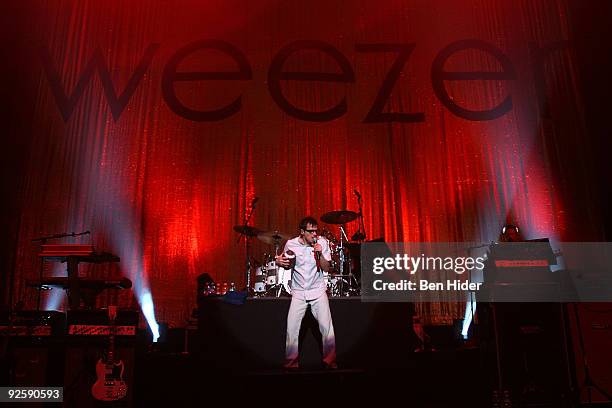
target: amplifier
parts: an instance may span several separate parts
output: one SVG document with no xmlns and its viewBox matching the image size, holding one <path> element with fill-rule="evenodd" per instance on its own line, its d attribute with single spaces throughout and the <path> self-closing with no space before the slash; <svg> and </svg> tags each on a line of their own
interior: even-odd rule
<svg viewBox="0 0 612 408">
<path fill-rule="evenodd" d="M 108 336 L 111 332 L 111 323 L 108 315 L 108 311 L 104 309 L 98 309 L 94 310 L 73 310 L 68 312 L 67 317 L 67 334 L 73 336 Z M 115 335 L 120 336 L 136 336 L 139 319 L 139 312 L 131 310 L 117 311 L 117 316 L 115 322 Z"/>
<path fill-rule="evenodd" d="M 64 313 L 55 311 L 39 311 L 34 310 L 30 311 L 18 311 L 13 313 L 9 320 L 9 313 L 6 311 L 0 314 L 0 335 L 16 336 L 23 337 L 40 337 L 59 336 L 64 334 L 66 325 L 66 316 Z"/>
</svg>

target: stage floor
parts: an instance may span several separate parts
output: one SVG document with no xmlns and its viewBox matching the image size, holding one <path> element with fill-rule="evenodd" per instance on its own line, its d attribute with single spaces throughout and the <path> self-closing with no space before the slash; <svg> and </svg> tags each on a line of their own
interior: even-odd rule
<svg viewBox="0 0 612 408">
<path fill-rule="evenodd" d="M 199 318 L 198 353 L 203 362 L 222 370 L 236 371 L 279 368 L 283 366 L 286 334 L 286 320 L 291 298 L 248 298 L 243 306 L 225 303 L 222 298 L 206 298 L 199 301 Z M 347 368 L 388 367 L 403 367 L 406 359 L 419 344 L 412 328 L 413 305 L 408 303 L 373 303 L 363 302 L 357 297 L 339 298 L 330 298 L 330 305 L 336 338 L 338 365 Z M 309 310 L 303 320 L 300 336 L 300 366 L 307 368 L 317 368 L 321 366 L 320 334 L 315 320 Z"/>
<path fill-rule="evenodd" d="M 404 367 L 391 369 L 357 368 L 340 368 L 336 370 L 303 369 L 293 372 L 287 372 L 281 369 L 246 370 L 229 372 L 204 364 L 200 359 L 190 356 L 151 354 L 140 358 L 135 384 L 134 406 L 162 405 L 183 406 L 193 406 L 213 401 L 224 401 L 228 403 L 258 403 L 273 406 L 285 406 L 298 402 L 328 405 L 333 404 L 345 404 L 383 403 L 387 402 L 415 407 L 486 407 L 490 394 L 485 373 L 481 368 L 478 349 L 457 351 L 412 353 Z"/>
</svg>

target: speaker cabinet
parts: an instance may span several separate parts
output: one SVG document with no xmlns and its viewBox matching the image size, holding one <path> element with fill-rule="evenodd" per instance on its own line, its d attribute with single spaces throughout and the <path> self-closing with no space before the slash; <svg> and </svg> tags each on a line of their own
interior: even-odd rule
<svg viewBox="0 0 612 408">
<path fill-rule="evenodd" d="M 488 369 L 491 374 L 491 389 L 500 392 L 509 391 L 511 400 L 517 405 L 542 404 L 551 404 L 561 406 L 571 400 L 572 378 L 571 368 L 568 362 L 567 318 L 563 303 L 479 303 L 478 308 L 482 333 L 482 349 Z"/>
<path fill-rule="evenodd" d="M 590 388 L 590 398 L 589 395 L 589 388 L 584 386 L 585 382 L 585 360 L 592 382 L 607 393 L 612 395 L 612 303 L 575 303 L 567 306 L 571 331 L 577 386 L 579 393 L 579 399 L 581 403 L 595 403 L 610 402 L 605 396 L 594 387 Z"/>
</svg>

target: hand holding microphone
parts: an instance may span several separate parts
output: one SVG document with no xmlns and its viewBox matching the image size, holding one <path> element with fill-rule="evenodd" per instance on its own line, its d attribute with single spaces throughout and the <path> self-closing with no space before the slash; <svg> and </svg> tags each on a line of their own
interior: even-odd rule
<svg viewBox="0 0 612 408">
<path fill-rule="evenodd" d="M 317 242 L 319 238 L 315 237 L 314 236 L 313 241 L 314 245 L 313 246 L 314 251 L 317 261 L 319 261 L 321 257 L 322 249 L 322 245 Z"/>
</svg>

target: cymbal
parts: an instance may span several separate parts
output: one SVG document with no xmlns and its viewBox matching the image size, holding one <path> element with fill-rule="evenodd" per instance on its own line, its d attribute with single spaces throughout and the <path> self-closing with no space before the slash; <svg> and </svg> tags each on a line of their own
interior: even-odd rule
<svg viewBox="0 0 612 408">
<path fill-rule="evenodd" d="M 281 241 L 290 239 L 293 237 L 289 234 L 277 231 L 267 231 L 257 234 L 257 238 L 264 243 L 272 245 Z"/>
<path fill-rule="evenodd" d="M 233 227 L 234 231 L 242 235 L 245 235 L 250 237 L 254 237 L 258 235 L 258 234 L 262 232 L 263 231 L 259 229 L 254 227 L 241 225 L 237 225 Z"/>
<path fill-rule="evenodd" d="M 328 224 L 344 224 L 352 221 L 358 218 L 358 214 L 352 211 L 342 210 L 340 211 L 333 211 L 323 214 L 320 218 L 321 221 Z"/>
</svg>

